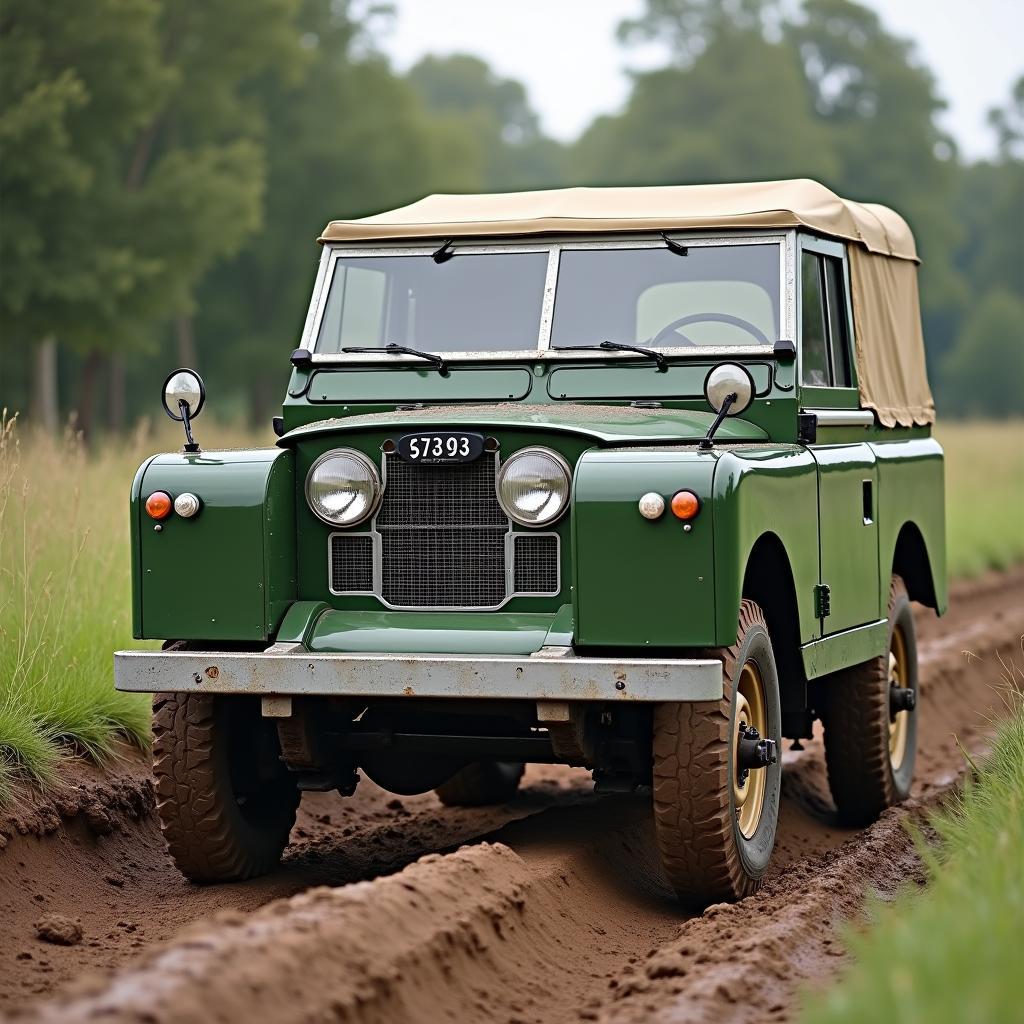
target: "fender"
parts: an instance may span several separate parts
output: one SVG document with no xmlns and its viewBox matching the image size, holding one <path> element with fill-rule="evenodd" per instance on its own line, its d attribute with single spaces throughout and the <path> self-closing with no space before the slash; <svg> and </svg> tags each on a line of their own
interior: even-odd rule
<svg viewBox="0 0 1024 1024">
<path fill-rule="evenodd" d="M 271 638 L 296 593 L 294 453 L 285 449 L 156 455 L 144 464 L 136 475 L 132 490 L 131 519 L 133 565 L 139 585 L 135 588 L 133 634 L 136 639 L 152 638 L 209 641 L 264 642 Z M 188 520 L 173 513 L 156 528 L 143 509 L 146 496 L 157 490 L 165 490 L 173 498 L 184 492 L 196 493 L 202 504 L 198 515 Z"/>
<path fill-rule="evenodd" d="M 714 514 L 710 497 L 716 454 L 688 447 L 585 451 L 577 463 L 572 499 L 573 587 L 577 646 L 632 647 L 645 650 L 709 646 L 715 641 L 715 609 Z M 703 506 L 688 529 L 667 509 L 660 518 L 651 522 L 640 515 L 637 502 L 646 492 L 657 492 L 668 502 L 683 487 L 697 494 Z M 733 618 L 731 635 L 734 640 L 737 621 Z"/>
<path fill-rule="evenodd" d="M 879 491 L 879 567 L 881 608 L 887 607 L 890 574 L 895 571 L 904 577 L 911 598 L 933 608 L 941 615 L 946 611 L 948 604 L 946 565 L 944 483 L 944 452 L 937 440 L 929 437 L 900 440 L 873 441 L 871 445 L 878 461 Z"/>
<path fill-rule="evenodd" d="M 805 447 L 794 445 L 738 446 L 721 452 L 715 469 L 713 487 L 714 513 L 714 557 L 716 576 L 715 644 L 720 646 L 734 643 L 746 568 L 755 544 L 765 533 L 777 536 L 788 559 L 795 589 L 800 643 L 806 643 L 821 636 L 819 621 L 815 616 L 814 589 L 819 580 L 817 473 L 813 457 Z"/>
</svg>

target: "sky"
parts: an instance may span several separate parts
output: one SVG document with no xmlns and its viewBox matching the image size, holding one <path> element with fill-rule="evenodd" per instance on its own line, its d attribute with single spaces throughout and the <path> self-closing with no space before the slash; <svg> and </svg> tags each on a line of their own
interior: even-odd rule
<svg viewBox="0 0 1024 1024">
<path fill-rule="evenodd" d="M 398 13 L 390 29 L 378 42 L 401 72 L 427 53 L 469 52 L 484 58 L 501 76 L 515 78 L 524 84 L 548 134 L 565 141 L 575 138 L 597 114 L 615 112 L 626 100 L 630 86 L 626 69 L 657 64 L 658 48 L 627 52 L 616 43 L 615 26 L 624 18 L 636 15 L 643 6 L 642 0 L 390 0 Z M 888 30 L 915 42 L 920 59 L 931 68 L 949 108 L 940 116 L 941 125 L 954 137 L 965 159 L 991 156 L 995 142 L 985 120 L 990 107 L 1005 104 L 1013 81 L 1024 72 L 1024 0 L 865 0 L 879 12 Z"/>
</svg>

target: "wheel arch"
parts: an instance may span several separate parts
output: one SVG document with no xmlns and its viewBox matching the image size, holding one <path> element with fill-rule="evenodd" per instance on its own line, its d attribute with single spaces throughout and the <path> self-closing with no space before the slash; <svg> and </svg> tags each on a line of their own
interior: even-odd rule
<svg viewBox="0 0 1024 1024">
<path fill-rule="evenodd" d="M 757 602 L 765 616 L 778 671 L 784 736 L 810 736 L 810 720 L 808 715 L 807 682 L 801 654 L 799 614 L 794 576 L 789 556 L 782 539 L 773 531 L 765 531 L 757 538 L 748 555 L 743 573 L 742 596 Z"/>
<path fill-rule="evenodd" d="M 931 561 L 922 531 L 914 521 L 908 519 L 901 527 L 897 536 L 892 559 L 891 572 L 903 578 L 911 599 L 939 611 L 939 603 Z M 888 587 L 888 579 L 883 582 Z"/>
</svg>

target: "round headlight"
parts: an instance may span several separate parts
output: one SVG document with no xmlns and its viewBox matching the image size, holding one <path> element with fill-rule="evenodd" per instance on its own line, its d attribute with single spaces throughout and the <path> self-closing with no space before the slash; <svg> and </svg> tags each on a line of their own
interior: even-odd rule
<svg viewBox="0 0 1024 1024">
<path fill-rule="evenodd" d="M 352 526 L 364 521 L 375 511 L 381 492 L 380 480 L 375 467 L 366 456 L 354 450 L 338 449 L 322 455 L 312 466 L 306 479 L 306 495 L 310 508 L 318 518 L 331 525 Z"/>
<path fill-rule="evenodd" d="M 544 448 L 535 447 L 520 450 L 508 458 L 500 468 L 497 481 L 497 492 L 500 503 L 505 512 L 513 521 L 526 526 L 539 526 L 554 522 L 568 507 L 571 482 L 571 472 L 567 463 L 556 453 Z"/>
</svg>

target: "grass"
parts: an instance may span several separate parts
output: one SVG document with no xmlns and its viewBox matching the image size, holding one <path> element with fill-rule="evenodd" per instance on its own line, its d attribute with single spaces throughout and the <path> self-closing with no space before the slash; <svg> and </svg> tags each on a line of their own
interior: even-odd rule
<svg viewBox="0 0 1024 1024">
<path fill-rule="evenodd" d="M 1003 569 L 1024 561 L 1024 419 L 995 423 L 941 423 L 936 433 L 946 452 L 946 463 L 948 571 L 951 578 L 974 576 L 988 569 Z"/>
<path fill-rule="evenodd" d="M 992 751 L 978 767 L 977 775 L 932 822 L 940 842 L 935 849 L 919 843 L 928 868 L 929 884 L 924 890 L 905 894 L 892 905 L 874 909 L 875 921 L 869 931 L 848 937 L 856 963 L 832 990 L 809 1005 L 801 1024 L 851 1024 L 855 1022 L 898 1021 L 902 1024 L 983 1024 L 1024 1019 L 1020 990 L 1022 923 L 1024 916 L 1024 701 L 1021 690 L 1021 673 L 1007 670 L 1007 692 L 1014 714 L 1002 725 Z"/>
<path fill-rule="evenodd" d="M 71 433 L 58 440 L 24 432 L 5 416 L 0 419 L 0 805 L 9 799 L 19 779 L 46 786 L 54 783 L 67 756 L 84 755 L 100 763 L 113 756 L 122 738 L 145 748 L 149 738 L 149 708 L 146 696 L 117 693 L 111 685 L 111 651 L 130 644 L 130 586 L 127 503 L 128 489 L 136 467 L 151 451 L 174 449 L 180 438 L 169 430 L 156 438 L 142 428 L 131 439 L 101 439 L 89 453 Z M 1003 424 L 943 425 L 938 434 L 947 451 L 951 575 L 962 576 L 1024 560 L 1024 534 L 1019 525 L 1024 486 L 1024 421 Z M 209 446 L 267 444 L 271 438 L 232 433 L 205 418 L 200 433 Z"/>
</svg>

